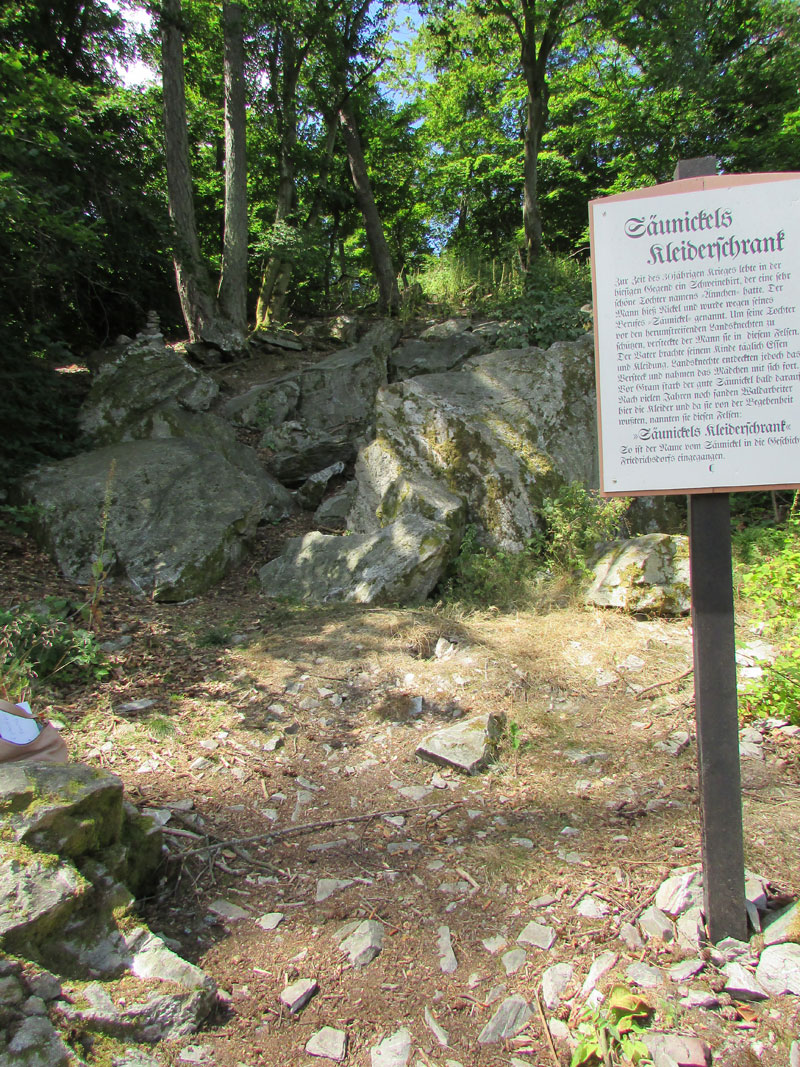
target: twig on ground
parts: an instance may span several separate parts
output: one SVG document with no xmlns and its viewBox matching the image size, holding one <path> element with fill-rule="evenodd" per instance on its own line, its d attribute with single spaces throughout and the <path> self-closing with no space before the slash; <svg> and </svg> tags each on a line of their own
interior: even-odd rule
<svg viewBox="0 0 800 1067">
<path fill-rule="evenodd" d="M 691 675 L 694 670 L 693 666 L 683 672 L 675 676 L 647 687 L 639 691 L 636 695 L 636 700 L 641 699 L 644 695 L 657 689 L 666 687 L 684 679 Z"/>
<path fill-rule="evenodd" d="M 541 1001 L 540 992 L 539 988 L 536 988 L 534 998 L 545 1036 L 555 1067 L 561 1067 L 560 1061 L 548 1026 Z"/>
<path fill-rule="evenodd" d="M 222 840 L 208 845 L 188 850 L 182 854 L 183 858 L 224 847 L 232 847 L 265 840 L 309 833 L 342 825 L 370 821 L 380 817 L 407 814 L 421 811 L 421 807 L 415 806 L 406 808 L 372 812 L 364 815 L 357 815 L 265 831 L 261 833 L 240 838 Z"/>
</svg>

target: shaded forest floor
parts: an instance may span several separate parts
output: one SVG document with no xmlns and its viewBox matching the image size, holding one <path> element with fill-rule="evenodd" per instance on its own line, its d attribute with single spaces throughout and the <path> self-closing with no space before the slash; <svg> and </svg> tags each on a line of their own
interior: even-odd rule
<svg viewBox="0 0 800 1067">
<path fill-rule="evenodd" d="M 651 942 L 633 954 L 618 937 L 621 924 L 635 921 L 671 870 L 700 861 L 695 744 L 676 757 L 656 746 L 676 730 L 694 731 L 689 621 L 642 620 L 572 605 L 537 614 L 458 614 L 441 606 L 417 609 L 339 607 L 321 610 L 277 605 L 261 593 L 254 575 L 288 530 L 274 530 L 251 560 L 209 595 L 181 605 L 156 604 L 109 586 L 98 639 L 112 642 L 112 676 L 89 687 L 58 691 L 35 709 L 61 720 L 72 758 L 103 766 L 122 777 L 129 799 L 166 821 L 169 856 L 158 891 L 141 906 L 149 924 L 210 973 L 229 997 L 226 1009 L 201 1034 L 155 1051 L 162 1063 L 214 1062 L 222 1067 L 322 1063 L 304 1051 L 308 1037 L 325 1025 L 347 1032 L 346 1064 L 368 1065 L 370 1048 L 403 1025 L 412 1033 L 411 1064 L 440 1067 L 556 1063 L 539 1015 L 509 1044 L 480 1046 L 477 1036 L 504 996 L 517 992 L 535 1003 L 544 971 L 558 961 L 573 964 L 575 974 L 554 1014 L 575 1025 L 581 1002 L 576 996 L 593 960 L 606 949 L 619 955 L 615 968 L 600 983 L 605 990 L 637 958 L 665 968 L 688 954 L 674 945 Z M 800 740 L 767 734 L 764 761 L 743 761 L 747 864 L 782 894 L 800 894 Z M 723 996 L 721 1010 L 685 1009 L 678 1003 L 686 988 L 668 981 L 643 993 L 656 1011 L 655 1028 L 698 1034 L 715 1049 L 715 1063 L 782 1065 L 800 1024 L 796 998 L 775 999 L 740 1012 Z M 510 730 L 495 765 L 470 778 L 423 762 L 414 753 L 420 737 L 463 716 L 502 711 Z M 27 540 L 2 534 L 1 598 L 8 605 L 56 593 L 84 599 Z M 384 950 L 367 968 L 354 971 L 338 948 L 337 933 L 349 920 L 373 918 L 384 926 Z M 502 958 L 530 920 L 554 927 L 558 937 L 550 950 L 527 948 L 521 968 L 507 974 Z M 284 986 L 298 978 L 316 979 L 320 992 L 294 1017 L 278 1001 Z M 458 967 L 451 974 L 441 971 L 440 928 L 448 927 Z M 690 983 L 693 988 L 722 988 L 712 968 Z M 328 898 L 317 902 L 319 879 L 343 881 Z M 589 896 L 606 915 L 586 918 L 577 908 Z M 218 901 L 242 908 L 243 918 L 221 919 Z M 263 929 L 257 920 L 270 912 L 284 915 L 276 929 Z M 450 1035 L 443 1047 L 426 1021 L 426 1012 Z"/>
</svg>

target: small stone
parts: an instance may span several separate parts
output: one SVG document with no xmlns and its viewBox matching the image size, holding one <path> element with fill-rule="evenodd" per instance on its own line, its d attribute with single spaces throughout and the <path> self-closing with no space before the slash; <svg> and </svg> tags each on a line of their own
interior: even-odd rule
<svg viewBox="0 0 800 1067">
<path fill-rule="evenodd" d="M 618 958 L 617 952 L 607 951 L 600 954 L 593 962 L 582 985 L 580 992 L 581 999 L 585 999 L 595 988 L 600 978 L 604 975 L 616 965 Z"/>
<path fill-rule="evenodd" d="M 132 714 L 148 710 L 157 705 L 154 699 L 143 698 L 118 705 L 114 708 L 115 713 L 123 715 Z"/>
<path fill-rule="evenodd" d="M 492 1044 L 513 1037 L 524 1029 L 530 1022 L 532 1014 L 525 999 L 517 994 L 505 999 L 497 1010 L 481 1031 L 478 1037 L 479 1044 Z"/>
<path fill-rule="evenodd" d="M 438 928 L 438 945 L 440 969 L 443 973 L 448 974 L 453 973 L 457 968 L 457 960 L 452 947 L 450 930 L 448 926 L 444 925 Z"/>
<path fill-rule="evenodd" d="M 39 1016 L 46 1015 L 48 1010 L 45 1002 L 41 997 L 33 996 L 29 996 L 21 1006 L 21 1010 L 25 1016 Z"/>
<path fill-rule="evenodd" d="M 411 1050 L 411 1035 L 407 1028 L 401 1028 L 371 1049 L 371 1067 L 406 1067 Z"/>
<path fill-rule="evenodd" d="M 178 1058 L 179 1062 L 193 1064 L 211 1064 L 214 1060 L 214 1049 L 209 1045 L 188 1045 L 179 1054 Z"/>
<path fill-rule="evenodd" d="M 338 891 L 349 887 L 354 884 L 352 879 L 323 878 L 318 880 L 316 889 L 315 902 L 319 903 L 324 901 Z"/>
<path fill-rule="evenodd" d="M 747 759 L 761 761 L 765 760 L 763 745 L 750 742 L 740 742 L 739 747 L 739 754 L 741 759 Z"/>
<path fill-rule="evenodd" d="M 544 950 L 550 949 L 555 942 L 557 937 L 556 932 L 553 927 L 541 924 L 531 921 L 526 925 L 517 938 L 517 942 L 524 944 L 529 944 L 537 948 Z"/>
<path fill-rule="evenodd" d="M 672 918 L 676 918 L 692 907 L 702 905 L 703 900 L 702 881 L 702 875 L 699 869 L 692 868 L 665 880 L 659 888 L 654 901 L 655 905 Z"/>
<path fill-rule="evenodd" d="M 770 945 L 762 952 L 756 972 L 756 979 L 767 993 L 778 996 L 788 993 L 800 996 L 800 945 L 792 943 Z"/>
<path fill-rule="evenodd" d="M 719 1000 L 714 994 L 704 990 L 690 990 L 687 994 L 680 999 L 680 1004 L 685 1007 L 691 1009 L 696 1009 L 696 1008 L 709 1010 L 719 1007 Z"/>
<path fill-rule="evenodd" d="M 19 981 L 12 975 L 0 977 L 0 1005 L 5 1006 L 21 1005 L 25 998 L 25 993 Z"/>
<path fill-rule="evenodd" d="M 643 963 L 633 963 L 626 970 L 626 975 L 632 983 L 643 988 L 653 988 L 662 984 L 664 980 L 663 974 L 659 969 Z"/>
<path fill-rule="evenodd" d="M 546 1007 L 551 1011 L 555 1009 L 572 980 L 574 969 L 571 963 L 560 963 L 552 966 L 544 971 L 541 982 L 542 988 L 542 996 Z"/>
<path fill-rule="evenodd" d="M 619 934 L 620 938 L 631 952 L 637 952 L 644 947 L 644 941 L 636 927 L 630 923 L 625 923 L 620 927 Z"/>
<path fill-rule="evenodd" d="M 350 962 L 357 970 L 365 967 L 382 951 L 383 943 L 383 927 L 380 922 L 373 920 L 364 920 L 356 926 L 352 933 L 341 942 L 340 947 L 342 951 L 348 954 Z"/>
<path fill-rule="evenodd" d="M 314 979 L 306 978 L 301 978 L 285 987 L 280 996 L 280 1000 L 288 1009 L 291 1014 L 296 1014 L 306 1005 L 319 989 L 318 983 Z"/>
<path fill-rule="evenodd" d="M 59 998 L 62 993 L 61 983 L 57 977 L 48 971 L 42 971 L 30 976 L 27 980 L 28 989 L 33 995 L 41 997 L 45 1002 Z"/>
<path fill-rule="evenodd" d="M 447 780 L 442 775 L 436 772 L 431 776 L 430 783 L 434 789 L 447 789 L 448 785 Z"/>
<path fill-rule="evenodd" d="M 659 1063 L 659 1057 L 666 1057 L 661 1062 L 669 1063 L 673 1062 L 680 1067 L 705 1067 L 711 1060 L 711 1049 L 706 1043 L 697 1037 L 655 1032 L 650 1031 L 639 1035 L 656 1063 Z"/>
<path fill-rule="evenodd" d="M 503 715 L 491 713 L 461 721 L 455 725 L 435 732 L 427 737 L 417 746 L 416 754 L 422 758 L 452 767 L 470 774 L 476 774 L 490 762 L 503 733 L 505 720 Z"/>
<path fill-rule="evenodd" d="M 729 962 L 724 966 L 723 971 L 726 981 L 724 989 L 733 999 L 751 1001 L 764 1000 L 768 998 L 768 993 L 755 976 L 740 964 L 733 962 Z"/>
<path fill-rule="evenodd" d="M 566 1023 L 559 1019 L 550 1019 L 548 1022 L 548 1029 L 555 1043 L 568 1047 L 575 1043 L 570 1030 Z"/>
<path fill-rule="evenodd" d="M 204 757 L 198 757 L 189 764 L 189 769 L 196 772 L 200 772 L 208 769 L 213 766 L 211 761 Z M 142 770 L 141 766 L 138 770 Z"/>
<path fill-rule="evenodd" d="M 748 942 L 744 942 L 732 937 L 727 937 L 718 942 L 714 947 L 715 951 L 720 955 L 725 962 L 732 962 L 750 954 L 750 946 Z"/>
<path fill-rule="evenodd" d="M 575 909 L 582 917 L 592 919 L 601 919 L 607 915 L 610 909 L 606 903 L 590 895 L 581 899 Z"/>
<path fill-rule="evenodd" d="M 492 954 L 495 955 L 506 947 L 508 943 L 506 938 L 501 935 L 497 935 L 483 939 L 482 943 L 486 950 Z"/>
<path fill-rule="evenodd" d="M 673 941 L 675 934 L 673 924 L 669 917 L 658 907 L 652 905 L 643 912 L 639 919 L 639 926 L 644 936 L 649 939 L 659 939 L 664 942 Z"/>
<path fill-rule="evenodd" d="M 704 961 L 700 959 L 689 959 L 676 964 L 670 968 L 668 973 L 670 980 L 677 983 L 681 982 L 685 982 L 699 973 L 704 969 L 705 965 Z"/>
<path fill-rule="evenodd" d="M 432 788 L 424 786 L 412 785 L 399 788 L 398 791 L 401 795 L 415 802 L 419 802 L 432 792 Z"/>
<path fill-rule="evenodd" d="M 706 933 L 702 909 L 698 906 L 693 906 L 681 914 L 677 920 L 677 931 L 679 943 L 695 950 L 705 941 Z"/>
<path fill-rule="evenodd" d="M 793 1041 L 790 1050 L 790 1060 L 789 1067 L 800 1067 L 800 1041 Z"/>
<path fill-rule="evenodd" d="M 690 735 L 685 731 L 678 731 L 672 732 L 666 740 L 656 743 L 654 747 L 659 750 L 663 751 L 674 757 L 678 756 L 689 746 L 690 740 Z"/>
<path fill-rule="evenodd" d="M 232 922 L 250 918 L 250 913 L 243 908 L 236 904 L 223 899 L 218 899 L 209 905 L 208 910 L 212 913 L 225 921 Z"/>
<path fill-rule="evenodd" d="M 765 946 L 788 942 L 800 943 L 800 903 L 795 903 L 777 914 L 775 918 L 764 927 L 763 934 Z"/>
<path fill-rule="evenodd" d="M 270 931 L 276 929 L 278 925 L 284 920 L 284 914 L 279 912 L 270 912 L 260 917 L 257 921 L 257 925 L 266 931 Z"/>
<path fill-rule="evenodd" d="M 507 975 L 514 974 L 524 966 L 527 960 L 527 955 L 524 949 L 516 948 L 504 953 L 501 958 L 503 966 Z"/>
<path fill-rule="evenodd" d="M 510 843 L 518 847 L 528 850 L 532 850 L 534 847 L 534 843 L 532 839 L 524 837 L 515 836 L 510 838 Z"/>
<path fill-rule="evenodd" d="M 427 1006 L 424 1008 L 424 1017 L 426 1024 L 434 1035 L 439 1044 L 443 1046 L 448 1046 L 449 1040 L 449 1034 L 437 1021 Z"/>
<path fill-rule="evenodd" d="M 325 1026 L 311 1035 L 304 1049 L 309 1055 L 329 1058 L 339 1062 L 344 1060 L 346 1051 L 347 1037 L 346 1033 L 329 1026 Z"/>
</svg>

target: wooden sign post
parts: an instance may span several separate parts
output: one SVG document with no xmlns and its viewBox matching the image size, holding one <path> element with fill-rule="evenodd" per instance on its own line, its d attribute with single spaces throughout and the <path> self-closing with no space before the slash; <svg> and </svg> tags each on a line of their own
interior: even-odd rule
<svg viewBox="0 0 800 1067">
<path fill-rule="evenodd" d="M 800 174 L 717 176 L 713 156 L 678 164 L 675 182 L 590 202 L 602 491 L 606 495 L 689 494 L 689 527 L 696 707 L 706 925 L 712 943 L 729 935 L 745 941 L 747 930 L 738 735 L 729 499 L 730 490 L 797 488 L 800 475 Z"/>
</svg>

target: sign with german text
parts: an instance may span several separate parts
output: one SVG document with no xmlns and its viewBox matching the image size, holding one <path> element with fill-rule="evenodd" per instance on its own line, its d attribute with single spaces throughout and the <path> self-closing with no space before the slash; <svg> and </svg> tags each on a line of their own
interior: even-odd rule
<svg viewBox="0 0 800 1067">
<path fill-rule="evenodd" d="M 641 495 L 797 487 L 800 483 L 800 173 L 691 178 L 590 202 L 590 211 L 600 447 L 601 491 L 607 495 Z"/>
</svg>

